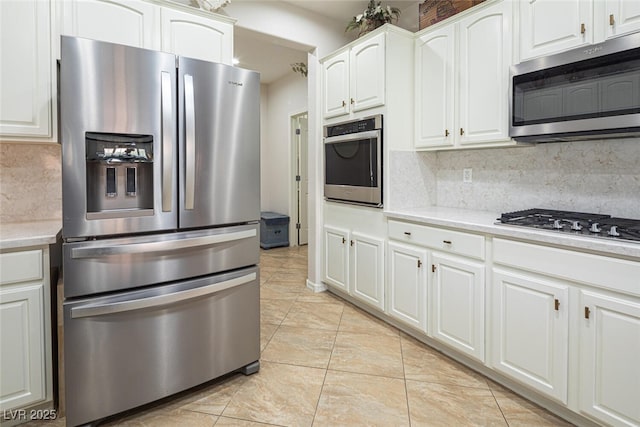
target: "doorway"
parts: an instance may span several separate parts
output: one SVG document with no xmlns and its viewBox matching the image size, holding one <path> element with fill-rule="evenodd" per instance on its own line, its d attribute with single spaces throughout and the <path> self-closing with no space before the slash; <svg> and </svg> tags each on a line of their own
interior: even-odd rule
<svg viewBox="0 0 640 427">
<path fill-rule="evenodd" d="M 308 201 L 308 113 L 304 112 L 291 116 L 292 148 L 294 165 L 292 169 L 294 173 L 293 177 L 294 183 L 293 187 L 294 191 L 294 203 L 295 237 L 297 237 L 297 245 L 304 245 L 308 244 L 308 234 L 309 230 L 307 209 Z"/>
</svg>

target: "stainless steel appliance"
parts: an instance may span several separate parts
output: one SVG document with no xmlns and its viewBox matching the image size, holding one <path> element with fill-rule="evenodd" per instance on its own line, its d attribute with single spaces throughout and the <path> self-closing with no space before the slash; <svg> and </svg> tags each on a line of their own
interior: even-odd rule
<svg viewBox="0 0 640 427">
<path fill-rule="evenodd" d="M 254 72 L 148 50 L 65 36 L 61 37 L 60 86 L 63 193 L 64 351 L 67 425 L 84 424 L 142 405 L 237 370 L 250 374 L 259 369 L 259 267 L 259 75 Z"/>
<path fill-rule="evenodd" d="M 542 142 L 629 137 L 640 135 L 640 32 L 610 40 L 606 42 L 524 62 L 512 68 L 510 136 L 516 140 L 528 142 Z"/>
<path fill-rule="evenodd" d="M 503 213 L 499 219 L 499 224 L 528 227 L 582 236 L 595 237 L 627 241 L 640 242 L 640 219 L 615 218 L 605 214 L 596 214 L 535 208 L 527 210 Z"/>
<path fill-rule="evenodd" d="M 350 121 L 324 127 L 324 168 L 325 174 L 324 195 L 327 200 L 382 207 L 382 170 L 383 116 L 377 115 L 358 120 Z"/>
</svg>

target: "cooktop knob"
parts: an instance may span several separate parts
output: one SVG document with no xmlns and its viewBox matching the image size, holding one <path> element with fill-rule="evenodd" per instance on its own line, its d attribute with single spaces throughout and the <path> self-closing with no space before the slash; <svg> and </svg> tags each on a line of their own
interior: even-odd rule
<svg viewBox="0 0 640 427">
<path fill-rule="evenodd" d="M 602 231 L 603 230 L 599 227 L 599 223 L 593 223 L 590 228 L 589 231 L 594 233 L 598 233 Z"/>
<path fill-rule="evenodd" d="M 578 231 L 582 230 L 583 228 L 579 221 L 572 221 L 571 230 Z"/>
<path fill-rule="evenodd" d="M 557 229 L 559 230 L 563 228 L 563 225 L 560 220 L 556 219 L 553 223 L 553 229 Z"/>
<path fill-rule="evenodd" d="M 609 235 L 615 237 L 621 236 L 620 235 L 620 234 L 617 230 L 617 226 L 613 225 L 615 226 L 611 226 L 610 230 L 608 232 Z"/>
</svg>

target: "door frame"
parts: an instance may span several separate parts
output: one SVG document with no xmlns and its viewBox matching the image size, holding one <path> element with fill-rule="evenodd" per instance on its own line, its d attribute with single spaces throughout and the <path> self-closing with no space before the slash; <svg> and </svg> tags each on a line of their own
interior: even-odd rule
<svg viewBox="0 0 640 427">
<path fill-rule="evenodd" d="M 298 194 L 296 182 L 297 170 L 297 163 L 299 155 L 295 130 L 294 121 L 300 116 L 306 115 L 308 120 L 309 115 L 308 110 L 304 110 L 289 114 L 289 141 L 291 157 L 290 160 L 290 196 L 289 211 L 291 214 L 289 228 L 290 246 L 300 246 L 299 239 L 299 231 L 296 227 L 299 217 L 299 207 Z M 306 161 L 308 162 L 308 148 Z M 307 147 L 309 144 L 308 137 L 307 139 Z M 307 213 L 307 224 L 308 222 L 308 211 Z M 308 198 L 306 202 L 308 206 Z M 308 237 L 306 244 L 308 244 Z M 308 175 L 308 166 L 307 173 Z"/>
</svg>

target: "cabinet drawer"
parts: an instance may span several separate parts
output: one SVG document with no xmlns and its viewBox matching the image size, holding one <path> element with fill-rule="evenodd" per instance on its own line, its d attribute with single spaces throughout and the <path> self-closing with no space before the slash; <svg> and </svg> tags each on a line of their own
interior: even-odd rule
<svg viewBox="0 0 640 427">
<path fill-rule="evenodd" d="M 389 220 L 388 225 L 390 238 L 413 244 L 437 249 L 444 252 L 453 253 L 482 260 L 485 258 L 485 251 L 484 236 L 471 234 L 450 230 L 397 221 Z"/>
<path fill-rule="evenodd" d="M 42 250 L 32 250 L 30 251 L 25 251 L 5 253 L 0 254 L 0 284 L 7 284 L 32 281 L 43 279 L 43 264 L 42 259 L 43 255 Z"/>
<path fill-rule="evenodd" d="M 493 254 L 494 262 L 505 265 L 591 285 L 640 296 L 640 262 L 637 262 L 549 247 L 495 238 L 493 242 Z"/>
</svg>

